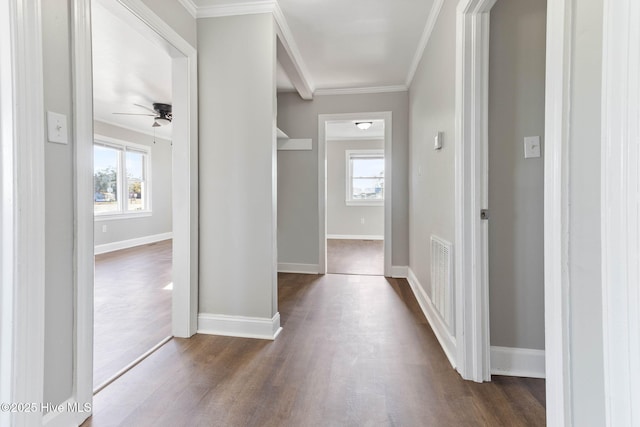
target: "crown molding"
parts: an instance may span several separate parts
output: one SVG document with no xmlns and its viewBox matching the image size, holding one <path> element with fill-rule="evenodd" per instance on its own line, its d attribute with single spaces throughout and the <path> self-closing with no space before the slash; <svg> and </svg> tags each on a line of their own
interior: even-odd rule
<svg viewBox="0 0 640 427">
<path fill-rule="evenodd" d="M 265 1 L 256 1 L 205 6 L 196 6 L 196 18 L 210 18 L 232 16 L 246 15 L 266 13 L 273 13 L 277 3 L 275 0 L 269 0 Z M 191 0 L 183 0 L 187 2 Z"/>
<path fill-rule="evenodd" d="M 406 86 L 408 89 L 411 85 L 420 62 L 424 53 L 424 51 L 427 45 L 442 7 L 444 0 L 434 0 L 433 4 L 426 22 L 425 27 L 417 48 L 406 79 Z"/>
<path fill-rule="evenodd" d="M 186 10 L 193 18 L 197 18 L 197 11 L 198 7 L 196 5 L 193 1 L 194 0 L 178 0 Z"/>
<path fill-rule="evenodd" d="M 405 85 L 392 85 L 388 86 L 367 87 L 345 88 L 326 88 L 316 89 L 314 93 L 316 95 L 322 96 L 325 95 L 343 95 L 366 94 L 384 93 L 401 92 L 406 92 L 409 88 Z"/>
</svg>

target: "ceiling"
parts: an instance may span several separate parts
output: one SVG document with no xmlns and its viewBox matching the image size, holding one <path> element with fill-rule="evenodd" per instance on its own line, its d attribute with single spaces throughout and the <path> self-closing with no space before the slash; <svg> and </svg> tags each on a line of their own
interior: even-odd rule
<svg viewBox="0 0 640 427">
<path fill-rule="evenodd" d="M 384 139 L 384 120 L 367 120 L 364 117 L 363 120 L 350 120 L 332 121 L 327 123 L 326 132 L 326 140 L 351 140 L 355 139 L 362 140 Z M 363 130 L 356 127 L 355 123 L 361 121 L 371 121 L 372 125 L 369 129 Z"/>
<path fill-rule="evenodd" d="M 308 73 L 308 78 L 315 90 L 392 87 L 405 87 L 412 74 L 415 63 L 414 57 L 419 50 L 434 0 L 277 0 Z M 273 0 L 248 1 L 244 0 L 181 0 L 196 5 L 197 14 L 200 9 L 224 5 L 259 4 L 273 3 Z"/>
<path fill-rule="evenodd" d="M 153 116 L 137 116 L 115 115 L 114 112 L 120 112 L 146 114 L 150 112 L 133 104 L 140 104 L 152 108 L 153 103 L 171 104 L 171 58 L 163 49 L 127 24 L 99 3 L 94 1 L 92 7 L 93 62 L 94 94 L 94 117 L 99 120 L 151 134 L 155 130 L 157 137 L 171 140 L 171 124 L 160 127 L 152 128 Z"/>
</svg>

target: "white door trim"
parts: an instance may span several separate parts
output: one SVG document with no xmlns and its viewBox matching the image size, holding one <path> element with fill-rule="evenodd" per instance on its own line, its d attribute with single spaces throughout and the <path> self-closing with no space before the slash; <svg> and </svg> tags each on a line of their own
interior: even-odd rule
<svg viewBox="0 0 640 427">
<path fill-rule="evenodd" d="M 0 201 L 0 379 L 0 402 L 43 403 L 44 363 L 45 249 L 45 225 L 44 128 L 45 124 L 43 90 L 41 4 L 39 0 L 26 1 L 8 0 L 0 5 Z M 0 411 L 0 425 L 37 426 L 42 425 L 42 413 L 39 409 L 34 412 L 14 412 Z"/>
<path fill-rule="evenodd" d="M 102 3 L 112 10 L 119 8 L 119 15 L 167 50 L 173 58 L 172 87 L 174 110 L 185 112 L 176 116 L 173 122 L 173 168 L 173 216 L 173 284 L 172 332 L 174 336 L 189 337 L 197 331 L 197 266 L 198 258 L 197 223 L 197 73 L 196 50 L 139 0 L 118 0 L 119 4 L 106 1 Z M 76 226 L 74 259 L 76 264 L 75 289 L 76 303 L 75 332 L 74 395 L 70 398 L 80 403 L 91 402 L 93 394 L 93 252 L 94 248 L 92 195 L 93 191 L 93 134 L 90 0 L 74 0 L 72 4 L 72 29 L 74 108 L 75 174 Z M 91 414 L 84 413 L 85 418 Z"/>
<path fill-rule="evenodd" d="M 73 107 L 74 175 L 75 226 L 74 247 L 75 273 L 74 281 L 76 314 L 75 318 L 74 373 L 71 402 L 77 402 L 81 405 L 93 402 L 93 301 L 94 259 L 93 176 L 93 120 L 91 18 L 91 0 L 74 0 L 71 5 L 72 20 L 71 37 L 73 77 Z M 80 412 L 74 414 L 79 425 L 91 414 Z"/>
<path fill-rule="evenodd" d="M 640 4 L 635 0 L 604 0 L 603 52 L 602 135 L 602 208 L 601 212 L 604 358 L 606 419 L 608 426 L 633 426 L 640 425 L 640 302 L 640 183 L 640 30 L 637 24 L 640 20 Z"/>
<path fill-rule="evenodd" d="M 546 414 L 548 426 L 572 425 L 571 398 L 569 323 L 570 316 L 568 262 L 568 168 L 569 124 L 572 28 L 572 0 L 558 0 L 547 3 L 546 76 L 545 107 L 544 207 L 545 323 Z"/>
<path fill-rule="evenodd" d="M 457 6 L 456 40 L 456 90 L 455 113 L 456 121 L 455 156 L 455 261 L 456 311 L 455 330 L 457 354 L 457 368 L 463 378 L 479 382 L 490 380 L 489 300 L 488 291 L 488 223 L 480 219 L 480 210 L 488 206 L 488 87 L 489 39 L 489 13 L 496 0 L 463 0 Z"/>
<path fill-rule="evenodd" d="M 385 189 L 384 212 L 384 275 L 390 278 L 392 274 L 392 112 L 383 112 L 348 113 L 338 114 L 319 114 L 318 119 L 318 196 L 319 230 L 319 259 L 318 266 L 319 274 L 325 274 L 327 270 L 326 257 L 327 219 L 326 221 L 327 189 L 326 146 L 326 126 L 327 122 L 342 120 L 385 120 L 385 140 L 384 144 L 385 154 Z"/>
</svg>

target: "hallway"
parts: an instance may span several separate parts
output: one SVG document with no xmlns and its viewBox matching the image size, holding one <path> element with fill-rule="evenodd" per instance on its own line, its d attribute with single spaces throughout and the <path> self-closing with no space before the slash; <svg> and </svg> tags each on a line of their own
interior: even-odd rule
<svg viewBox="0 0 640 427">
<path fill-rule="evenodd" d="M 451 367 L 426 321 L 406 281 L 375 276 L 317 275 L 280 274 L 279 279 L 279 307 L 284 330 L 275 341 L 201 335 L 188 339 L 174 339 L 94 397 L 94 417 L 83 426 L 181 426 L 263 426 L 396 425 L 419 426 L 502 425 L 542 426 L 545 422 L 544 380 L 498 377 L 491 383 L 480 384 L 463 381 Z"/>
</svg>

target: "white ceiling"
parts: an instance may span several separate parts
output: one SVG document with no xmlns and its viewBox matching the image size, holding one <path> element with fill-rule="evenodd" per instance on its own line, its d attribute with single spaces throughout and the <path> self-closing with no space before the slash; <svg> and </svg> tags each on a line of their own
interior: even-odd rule
<svg viewBox="0 0 640 427">
<path fill-rule="evenodd" d="M 326 134 L 327 140 L 363 139 L 361 140 L 384 139 L 384 120 L 367 120 L 365 116 L 362 120 L 353 120 L 333 121 L 327 123 Z M 371 121 L 372 125 L 369 129 L 365 130 L 360 129 L 354 124 L 361 121 Z"/>
<path fill-rule="evenodd" d="M 281 9 L 303 60 L 309 72 L 309 79 L 317 89 L 335 89 L 405 86 L 434 0 L 278 0 Z M 243 0 L 191 0 L 199 8 L 210 6 L 268 3 L 274 0 L 247 1 Z"/>
<path fill-rule="evenodd" d="M 149 112 L 132 104 L 140 104 L 152 108 L 152 103 L 162 103 L 171 104 L 171 58 L 164 50 L 120 19 L 95 0 L 92 5 L 93 62 L 94 94 L 94 118 L 151 134 L 154 130 L 159 138 L 171 139 L 171 125 L 152 128 L 153 117 L 145 116 L 135 116 L 115 115 L 113 112 L 145 113 Z"/>
</svg>

